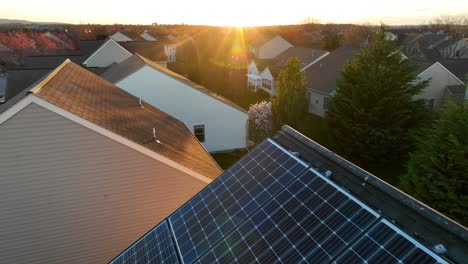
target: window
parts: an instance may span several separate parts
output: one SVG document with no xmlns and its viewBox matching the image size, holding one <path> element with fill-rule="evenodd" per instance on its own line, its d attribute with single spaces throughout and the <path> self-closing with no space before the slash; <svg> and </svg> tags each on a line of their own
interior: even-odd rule
<svg viewBox="0 0 468 264">
<path fill-rule="evenodd" d="M 271 80 L 265 79 L 263 79 L 263 88 L 271 90 L 272 86 L 272 84 Z"/>
<path fill-rule="evenodd" d="M 427 107 L 431 110 L 433 110 L 435 101 L 435 98 L 433 98 L 425 100 Z"/>
<path fill-rule="evenodd" d="M 330 99 L 329 97 L 324 97 L 323 109 L 326 110 L 328 109 L 328 107 Z"/>
<path fill-rule="evenodd" d="M 195 125 L 194 128 L 194 134 L 197 139 L 201 142 L 205 142 L 205 126 L 203 125 Z"/>
</svg>

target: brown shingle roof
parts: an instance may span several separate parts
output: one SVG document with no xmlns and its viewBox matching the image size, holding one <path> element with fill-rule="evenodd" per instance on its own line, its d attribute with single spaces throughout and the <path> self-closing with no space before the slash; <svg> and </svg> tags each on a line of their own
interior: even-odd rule
<svg viewBox="0 0 468 264">
<path fill-rule="evenodd" d="M 225 98 L 206 88 L 193 82 L 190 80 L 148 59 L 138 54 L 137 54 L 122 62 L 113 66 L 107 71 L 102 74 L 101 77 L 113 83 L 115 83 L 123 79 L 131 74 L 135 72 L 143 66 L 147 65 L 160 72 L 195 89 L 196 89 L 230 106 L 242 112 L 247 113 L 244 109 Z"/>
<path fill-rule="evenodd" d="M 148 104 L 144 103 L 144 108 L 139 107 L 139 99 L 81 67 L 67 60 L 37 86 L 31 89 L 31 93 L 61 108 L 151 150 L 209 178 L 214 179 L 221 173 L 221 169 L 182 122 Z M 161 142 L 155 142 L 152 137 L 152 128 L 156 128 L 157 139 Z"/>
</svg>

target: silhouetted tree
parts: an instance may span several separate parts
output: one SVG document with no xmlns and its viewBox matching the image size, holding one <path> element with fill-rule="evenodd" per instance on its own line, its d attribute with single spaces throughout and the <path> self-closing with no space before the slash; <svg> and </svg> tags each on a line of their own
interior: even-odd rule
<svg viewBox="0 0 468 264">
<path fill-rule="evenodd" d="M 385 40 L 384 28 L 382 26 L 377 34 L 375 44 L 372 48 L 362 47 L 360 54 L 355 54 L 354 59 L 346 64 L 342 72 L 342 78 L 338 81 L 336 94 L 329 102 L 326 118 L 331 128 L 331 132 L 341 153 L 358 164 L 371 168 L 393 160 L 406 153 L 411 145 L 411 132 L 425 123 L 429 115 L 429 111 L 423 100 L 413 100 L 413 96 L 417 94 L 428 85 L 428 81 L 417 82 L 414 65 L 408 60 L 403 60 L 401 54 L 392 41 Z"/>
<path fill-rule="evenodd" d="M 418 137 L 417 144 L 417 149 L 410 156 L 407 174 L 402 177 L 401 182 L 402 189 L 408 193 L 458 221 L 465 226 L 468 224 L 468 184 L 468 102 L 463 105 L 458 105 L 453 102 L 448 102 L 445 109 L 441 114 L 439 119 L 434 122 L 432 128 L 426 130 Z"/>
<path fill-rule="evenodd" d="M 306 80 L 304 75 L 300 70 L 300 62 L 297 58 L 289 59 L 287 66 L 279 74 L 276 84 L 276 96 L 272 98 L 272 111 L 275 129 L 279 129 L 284 124 L 286 124 L 297 128 L 304 117 L 304 115 L 307 111 L 306 86 Z"/>
</svg>

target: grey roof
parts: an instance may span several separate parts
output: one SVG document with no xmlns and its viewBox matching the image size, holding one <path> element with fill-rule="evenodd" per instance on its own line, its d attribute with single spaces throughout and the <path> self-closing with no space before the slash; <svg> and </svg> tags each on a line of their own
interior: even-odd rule
<svg viewBox="0 0 468 264">
<path fill-rule="evenodd" d="M 325 50 L 316 49 L 305 47 L 291 47 L 276 57 L 274 66 L 276 66 L 283 67 L 287 65 L 289 59 L 295 57 L 297 57 L 301 63 L 301 68 L 305 67 L 306 66 L 327 53 L 327 51 Z"/>
<path fill-rule="evenodd" d="M 27 88 L 39 80 L 50 72 L 52 70 L 46 69 L 39 69 L 35 70 L 11 70 L 7 71 L 6 94 L 6 101 L 8 101 L 19 93 Z"/>
<path fill-rule="evenodd" d="M 50 70 L 54 69 L 63 63 L 64 60 L 69 59 L 73 62 L 78 64 L 82 64 L 92 53 L 102 45 L 103 41 L 80 41 L 80 47 L 78 51 L 73 51 L 67 54 L 63 55 L 49 55 L 31 56 L 26 58 L 23 65 L 15 65 L 9 66 L 9 69 L 50 69 Z"/>
<path fill-rule="evenodd" d="M 115 83 L 121 80 L 135 72 L 144 66 L 147 65 L 160 72 L 195 89 L 200 91 L 242 112 L 246 113 L 246 111 L 242 108 L 227 99 L 204 87 L 195 83 L 192 81 L 162 66 L 138 54 L 137 54 L 120 63 L 113 66 L 108 70 L 101 75 L 101 77 L 113 83 Z"/>
<path fill-rule="evenodd" d="M 439 62 L 462 81 L 466 84 L 468 83 L 468 59 L 448 59 L 444 60 L 442 60 Z"/>
<path fill-rule="evenodd" d="M 466 92 L 467 88 L 463 85 L 450 85 L 446 87 L 447 91 L 447 96 L 451 97 L 452 98 L 457 102 L 459 103 L 463 103 L 465 100 Z"/>
<path fill-rule="evenodd" d="M 438 61 L 432 60 L 427 60 L 417 59 L 413 59 L 412 62 L 416 67 L 416 75 L 418 75 L 420 74 L 430 67 L 435 63 Z"/>
<path fill-rule="evenodd" d="M 353 46 L 343 46 L 333 51 L 328 55 L 310 67 L 305 70 L 305 74 L 307 79 L 307 85 L 308 89 L 312 89 L 328 95 L 332 93 L 336 90 L 337 86 L 336 85 L 337 81 L 341 76 L 341 72 L 347 61 L 353 59 L 353 53 L 360 51 L 360 48 Z"/>
<path fill-rule="evenodd" d="M 468 229 L 450 219 L 426 205 L 399 190 L 327 149 L 288 126 L 284 126 L 280 132 L 275 135 L 273 139 L 288 150 L 294 153 L 298 153 L 299 158 L 309 163 L 311 167 L 315 169 L 324 175 L 330 170 L 332 181 L 345 189 L 350 193 L 368 206 L 377 210 L 386 218 L 398 225 L 402 230 L 410 234 L 417 234 L 418 239 L 422 239 L 429 248 L 441 243 L 447 250 L 447 257 L 456 263 L 465 263 L 467 258 L 468 238 Z"/>
<path fill-rule="evenodd" d="M 133 54 L 138 54 L 153 61 L 166 61 L 167 57 L 164 50 L 164 45 L 159 41 L 128 41 L 126 42 L 119 42 L 120 45 Z"/>
</svg>

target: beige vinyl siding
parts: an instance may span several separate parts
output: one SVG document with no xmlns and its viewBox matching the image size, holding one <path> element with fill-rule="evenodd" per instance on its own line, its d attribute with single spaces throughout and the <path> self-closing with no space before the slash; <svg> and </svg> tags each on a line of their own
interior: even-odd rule
<svg viewBox="0 0 468 264">
<path fill-rule="evenodd" d="M 105 263 L 118 254 L 205 186 L 206 184 L 177 170 L 67 119 L 32 103 L 0 126 L 0 263 Z"/>
</svg>

